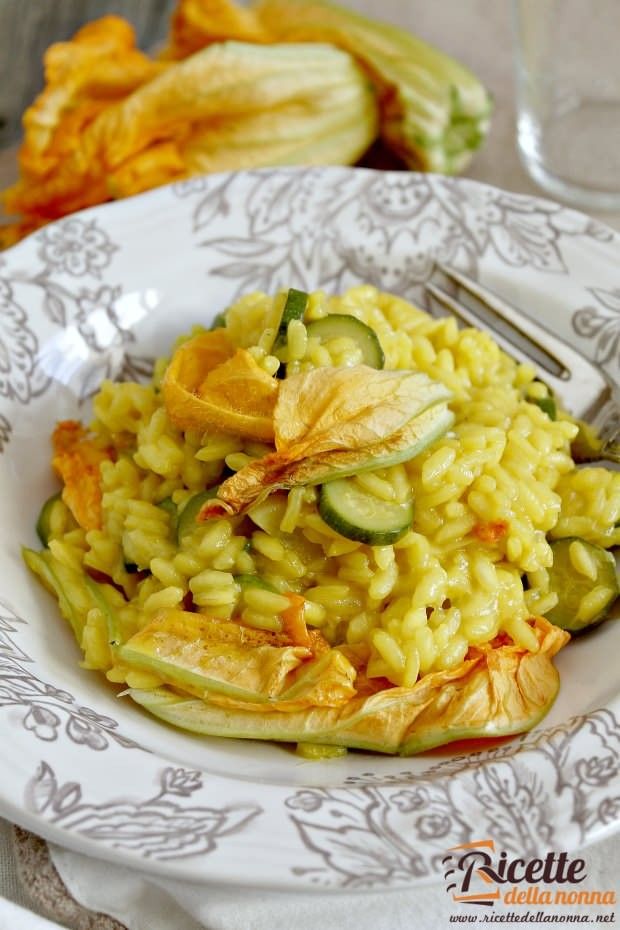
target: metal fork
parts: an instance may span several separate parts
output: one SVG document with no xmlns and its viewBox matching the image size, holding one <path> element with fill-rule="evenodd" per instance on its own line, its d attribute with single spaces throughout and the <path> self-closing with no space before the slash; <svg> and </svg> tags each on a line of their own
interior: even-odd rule
<svg viewBox="0 0 620 930">
<path fill-rule="evenodd" d="M 541 380 L 545 382 L 566 410 L 593 427 L 603 443 L 598 457 L 620 464 L 620 388 L 603 372 L 584 356 L 548 329 L 525 315 L 517 308 L 486 287 L 461 272 L 437 262 L 435 268 L 448 283 L 447 287 L 432 279 L 425 284 L 426 291 L 433 301 L 467 325 L 489 330 L 501 348 L 518 361 L 533 364 L 540 373 Z"/>
</svg>

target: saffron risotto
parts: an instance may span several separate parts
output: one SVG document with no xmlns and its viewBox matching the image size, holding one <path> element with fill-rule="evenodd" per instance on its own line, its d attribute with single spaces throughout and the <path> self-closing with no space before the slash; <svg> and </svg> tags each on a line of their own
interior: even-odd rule
<svg viewBox="0 0 620 930">
<path fill-rule="evenodd" d="M 448 389 L 454 424 L 409 461 L 358 473 L 350 479 L 359 490 L 389 504 L 413 497 L 415 507 L 412 525 L 393 544 L 373 545 L 341 535 L 319 515 L 317 485 L 299 485 L 267 495 L 242 516 L 223 514 L 176 531 L 178 516 L 194 496 L 273 451 L 273 444 L 214 429 L 179 429 L 168 415 L 161 387 L 169 360 L 158 360 L 151 384 L 104 382 L 94 400 L 94 415 L 89 434 L 93 447 L 107 453 L 92 466 L 100 489 L 100 525 L 93 528 L 77 520 L 67 492 L 50 512 L 46 555 L 57 584 L 33 566 L 57 596 L 84 652 L 83 665 L 144 694 L 171 685 L 154 668 L 133 666 L 118 649 L 162 616 L 192 613 L 276 636 L 283 634 L 291 593 L 302 596 L 304 624 L 353 662 L 366 694 L 407 689 L 457 673 L 472 657 L 502 646 L 524 655 L 535 655 L 552 626 L 543 619 L 557 607 L 559 593 L 551 582 L 554 539 L 578 537 L 571 549 L 571 572 L 597 579 L 587 543 L 608 549 L 620 543 L 620 474 L 597 467 L 576 468 L 570 449 L 579 427 L 565 412 L 549 417 L 548 392 L 532 367 L 514 362 L 485 332 L 459 328 L 454 318 L 434 318 L 402 299 L 364 284 L 335 297 L 318 291 L 309 295 L 303 318 L 289 321 L 284 348 L 273 349 L 285 295 L 247 294 L 227 309 L 222 322 L 232 346 L 245 348 L 261 369 L 273 377 L 284 360 L 288 377 L 322 367 L 355 367 L 363 361 L 359 344 L 345 336 L 322 341 L 312 336 L 312 323 L 330 314 L 354 316 L 377 333 L 387 370 L 422 372 Z M 593 617 L 612 592 L 594 583 L 579 606 L 583 620 Z M 82 582 L 85 576 L 105 586 L 106 608 L 92 600 Z M 108 612 L 114 612 L 117 639 L 111 642 Z M 199 328 L 178 340 L 177 347 L 204 330 Z M 260 578 L 261 585 L 241 583 L 247 577 Z"/>
</svg>

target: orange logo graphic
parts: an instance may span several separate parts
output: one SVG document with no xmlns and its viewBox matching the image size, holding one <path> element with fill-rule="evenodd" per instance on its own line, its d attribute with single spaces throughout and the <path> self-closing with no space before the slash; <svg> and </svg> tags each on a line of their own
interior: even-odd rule
<svg viewBox="0 0 620 930">
<path fill-rule="evenodd" d="M 578 887 L 587 877 L 585 860 L 579 858 L 571 859 L 567 852 L 549 852 L 541 858 L 512 857 L 505 850 L 497 851 L 494 839 L 482 839 L 450 848 L 442 861 L 447 890 L 454 902 L 491 907 L 497 902 L 513 905 L 530 905 L 615 904 L 616 896 L 613 891 L 587 890 Z M 560 886 L 553 891 L 551 885 Z"/>
<path fill-rule="evenodd" d="M 449 849 L 448 854 L 441 862 L 445 867 L 444 877 L 448 882 L 447 891 L 452 893 L 452 901 L 491 906 L 500 898 L 500 891 L 493 878 L 485 869 L 492 863 L 492 859 L 484 850 L 488 849 L 495 853 L 495 845 L 493 840 L 487 839 L 456 846 Z M 478 891 L 471 891 L 474 878 L 481 879 L 482 885 Z M 461 855 L 451 855 L 458 852 Z"/>
</svg>

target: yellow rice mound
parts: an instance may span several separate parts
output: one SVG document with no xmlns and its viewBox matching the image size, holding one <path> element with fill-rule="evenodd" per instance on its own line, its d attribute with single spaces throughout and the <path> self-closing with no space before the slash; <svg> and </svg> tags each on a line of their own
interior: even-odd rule
<svg viewBox="0 0 620 930">
<path fill-rule="evenodd" d="M 119 593 L 115 603 L 124 640 L 146 626 L 160 609 L 180 607 L 190 594 L 197 610 L 215 618 L 240 618 L 245 625 L 279 631 L 278 613 L 289 603 L 279 594 L 255 588 L 241 589 L 234 576 L 257 573 L 278 592 L 299 592 L 307 599 L 305 619 L 332 643 L 356 644 L 368 660 L 368 677 L 384 676 L 397 685 L 411 685 L 422 675 L 459 666 L 471 645 L 486 644 L 502 633 L 525 650 L 537 651 L 537 639 L 527 618 L 544 615 L 558 603 L 547 578 L 553 555 L 547 538 L 576 535 L 608 547 L 620 543 L 620 475 L 593 468 L 576 469 L 569 448 L 578 428 L 567 415 L 554 421 L 525 395 L 546 394 L 533 369 L 511 360 L 485 332 L 459 328 L 453 318 L 435 319 L 400 298 L 360 285 L 335 298 L 316 291 L 310 297 L 307 321 L 332 313 L 355 315 L 376 331 L 384 351 L 386 369 L 416 369 L 445 384 L 453 394 L 454 428 L 410 462 L 358 476 L 358 483 L 384 500 L 398 500 L 413 490 L 416 512 L 411 530 L 394 545 L 373 547 L 341 537 L 324 523 L 317 510 L 317 489 L 308 486 L 274 494 L 260 506 L 260 527 L 247 517 L 223 518 L 199 524 L 177 544 L 168 509 L 157 506 L 168 497 L 180 508 L 191 495 L 218 483 L 225 468 L 236 470 L 271 447 L 224 434 L 182 433 L 170 423 L 158 388 L 167 362 L 159 361 L 152 384 L 104 382 L 95 399 L 93 429 L 103 445 L 116 449 L 116 459 L 101 463 L 103 526 L 87 532 L 77 526 L 66 507 L 55 510 L 49 547 L 55 559 L 69 570 L 88 568 L 108 575 L 127 592 L 128 601 Z M 279 362 L 266 351 L 281 312 L 282 300 L 254 292 L 238 301 L 225 314 L 230 342 L 247 348 L 267 373 L 274 374 Z M 111 680 L 139 688 L 156 686 L 156 676 L 126 667 L 113 656 L 102 611 L 89 607 L 82 636 L 85 666 L 103 670 Z M 288 365 L 293 372 L 319 366 L 360 364 L 359 349 L 347 338 L 321 346 L 298 320 L 289 328 Z M 148 574 L 126 571 L 129 563 L 150 569 Z"/>
</svg>

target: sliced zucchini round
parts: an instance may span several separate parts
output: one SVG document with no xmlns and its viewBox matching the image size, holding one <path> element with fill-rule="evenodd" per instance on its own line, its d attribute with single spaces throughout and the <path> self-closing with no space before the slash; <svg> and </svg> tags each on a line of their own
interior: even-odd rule
<svg viewBox="0 0 620 930">
<path fill-rule="evenodd" d="M 281 317 L 276 338 L 276 343 L 283 344 L 286 340 L 287 332 L 289 323 L 294 320 L 302 320 L 305 313 L 309 297 L 309 295 L 305 292 L 291 287 L 288 291 Z"/>
<path fill-rule="evenodd" d="M 319 492 L 318 510 L 327 525 L 346 538 L 373 546 L 388 545 L 400 539 L 411 528 L 414 513 L 413 500 L 411 499 L 403 503 L 390 502 L 379 498 L 359 487 L 354 478 L 339 478 L 321 485 Z"/>
<path fill-rule="evenodd" d="M 558 595 L 558 604 L 545 615 L 551 623 L 571 633 L 578 633 L 603 621 L 620 592 L 614 556 L 604 548 L 577 537 L 567 537 L 551 543 L 554 561 L 549 571 L 550 589 Z"/>
<path fill-rule="evenodd" d="M 178 514 L 178 510 L 171 496 L 167 496 L 156 505 L 161 509 L 167 512 L 170 516 L 170 521 L 173 528 L 175 527 Z"/>
<path fill-rule="evenodd" d="M 224 312 L 220 312 L 215 316 L 209 329 L 211 331 L 221 328 L 226 328 L 226 317 Z"/>
<path fill-rule="evenodd" d="M 40 512 L 35 526 L 36 532 L 44 548 L 48 546 L 51 533 L 51 525 L 52 515 L 56 505 L 62 503 L 62 499 L 61 492 L 58 492 L 45 501 Z"/>
<path fill-rule="evenodd" d="M 525 398 L 528 402 L 537 406 L 547 415 L 550 420 L 555 421 L 557 418 L 557 405 L 554 396 L 546 384 L 538 379 L 536 379 L 525 392 Z M 536 387 L 540 388 L 542 385 L 549 393 L 539 396 L 534 392 Z"/>
<path fill-rule="evenodd" d="M 555 421 L 557 418 L 557 406 L 554 397 L 549 395 L 541 398 L 527 398 L 528 402 L 536 405 L 547 415 L 550 420 Z"/>
<path fill-rule="evenodd" d="M 180 512 L 177 519 L 176 529 L 177 543 L 180 545 L 184 537 L 195 530 L 197 526 L 197 517 L 205 502 L 217 496 L 218 486 L 198 493 L 190 498 Z"/>
<path fill-rule="evenodd" d="M 249 588 L 256 588 L 274 593 L 278 593 L 275 587 L 258 575 L 244 573 L 240 574 L 234 575 L 234 580 L 240 587 L 242 591 L 246 590 Z"/>
<path fill-rule="evenodd" d="M 330 745 L 308 742 L 298 742 L 296 748 L 296 753 L 304 759 L 312 761 L 319 761 L 334 758 L 339 758 L 347 755 L 347 748 L 344 746 Z"/>
<path fill-rule="evenodd" d="M 362 363 L 376 369 L 383 369 L 385 361 L 384 353 L 376 333 L 373 329 L 355 317 L 347 314 L 330 314 L 307 325 L 307 331 L 308 337 L 318 337 L 322 343 L 341 338 L 351 339 L 362 351 Z"/>
<path fill-rule="evenodd" d="M 578 433 L 571 442 L 571 455 L 574 461 L 580 464 L 600 460 L 603 446 L 603 442 L 592 426 L 582 421 L 576 421 L 578 428 Z"/>
</svg>

